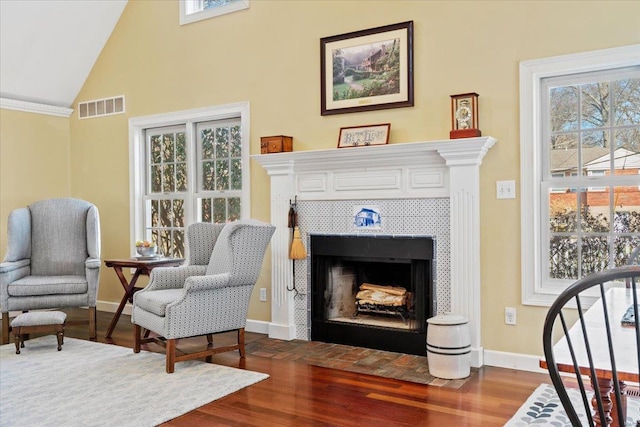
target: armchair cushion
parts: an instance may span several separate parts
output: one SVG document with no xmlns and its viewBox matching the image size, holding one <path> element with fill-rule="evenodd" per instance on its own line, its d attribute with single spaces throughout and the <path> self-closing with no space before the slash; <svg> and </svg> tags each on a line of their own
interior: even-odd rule
<svg viewBox="0 0 640 427">
<path fill-rule="evenodd" d="M 164 317 L 165 315 L 167 305 L 180 301 L 184 296 L 184 289 L 163 289 L 150 292 L 143 292 L 135 296 L 135 304 L 140 308 L 156 315 Z"/>
<path fill-rule="evenodd" d="M 7 291 L 9 295 L 14 297 L 19 296 L 37 296 L 67 294 L 82 294 L 87 293 L 88 285 L 86 277 L 82 276 L 26 276 L 7 285 Z"/>
</svg>

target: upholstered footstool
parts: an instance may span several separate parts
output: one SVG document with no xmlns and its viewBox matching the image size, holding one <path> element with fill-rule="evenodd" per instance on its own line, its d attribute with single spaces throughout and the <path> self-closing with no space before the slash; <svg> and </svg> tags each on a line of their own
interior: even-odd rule
<svg viewBox="0 0 640 427">
<path fill-rule="evenodd" d="M 58 351 L 62 348 L 64 336 L 64 329 L 66 317 L 66 313 L 57 311 L 45 311 L 43 312 L 33 312 L 23 313 L 14 318 L 11 323 L 12 331 L 15 337 L 16 354 L 20 354 L 20 347 L 24 348 L 24 336 L 31 333 L 53 332 L 57 335 Z"/>
</svg>

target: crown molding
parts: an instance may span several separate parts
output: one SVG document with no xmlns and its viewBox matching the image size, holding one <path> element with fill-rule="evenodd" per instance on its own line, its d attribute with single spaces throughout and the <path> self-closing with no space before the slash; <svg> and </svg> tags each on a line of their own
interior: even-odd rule
<svg viewBox="0 0 640 427">
<path fill-rule="evenodd" d="M 14 110 L 32 113 L 63 117 L 70 117 L 74 110 L 70 108 L 56 106 L 45 104 L 16 100 L 5 98 L 0 98 L 0 108 L 5 109 Z"/>
</svg>

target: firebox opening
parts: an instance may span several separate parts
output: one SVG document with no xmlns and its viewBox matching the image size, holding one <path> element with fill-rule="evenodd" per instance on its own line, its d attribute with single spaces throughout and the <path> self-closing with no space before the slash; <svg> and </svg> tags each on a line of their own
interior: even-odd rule
<svg viewBox="0 0 640 427">
<path fill-rule="evenodd" d="M 436 313 L 433 284 L 433 239 L 428 237 L 368 236 L 319 236 L 311 235 L 311 267 L 312 309 L 311 340 L 317 340 L 421 355 L 425 355 L 426 319 Z"/>
</svg>

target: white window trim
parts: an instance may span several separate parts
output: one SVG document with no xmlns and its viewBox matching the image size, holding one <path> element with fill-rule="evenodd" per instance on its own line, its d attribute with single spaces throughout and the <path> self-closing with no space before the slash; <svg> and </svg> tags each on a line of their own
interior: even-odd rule
<svg viewBox="0 0 640 427">
<path fill-rule="evenodd" d="M 549 306 L 561 291 L 558 287 L 549 286 L 544 283 L 541 276 L 541 208 L 540 204 L 541 160 L 540 149 L 542 128 L 541 123 L 541 83 L 544 78 L 583 72 L 589 72 L 640 65 L 640 44 L 627 46 L 520 62 L 520 144 L 521 192 L 521 267 L 522 304 L 529 305 Z"/>
<path fill-rule="evenodd" d="M 180 0 L 179 4 L 180 10 L 180 25 L 184 25 L 219 16 L 250 8 L 250 0 L 242 0 L 229 4 L 197 12 L 188 13 L 187 11 L 191 9 L 193 4 L 197 3 L 197 0 Z"/>
<path fill-rule="evenodd" d="M 250 158 L 249 154 L 250 128 L 250 106 L 248 101 L 224 105 L 134 118 L 129 119 L 130 213 L 130 241 L 134 242 L 144 229 L 144 212 L 142 204 L 137 201 L 144 199 L 144 175 L 146 170 L 145 155 L 145 130 L 149 128 L 186 124 L 187 138 L 192 133 L 195 123 L 240 117 L 241 124 L 242 152 L 242 193 L 241 218 L 249 218 L 251 210 L 250 203 Z M 195 206 L 185 206 L 185 212 L 195 212 Z M 196 164 L 192 161 L 194 153 L 188 153 L 190 164 Z M 191 172 L 189 177 L 194 184 L 195 173 Z M 131 248 L 131 256 L 135 255 L 132 243 Z"/>
</svg>

